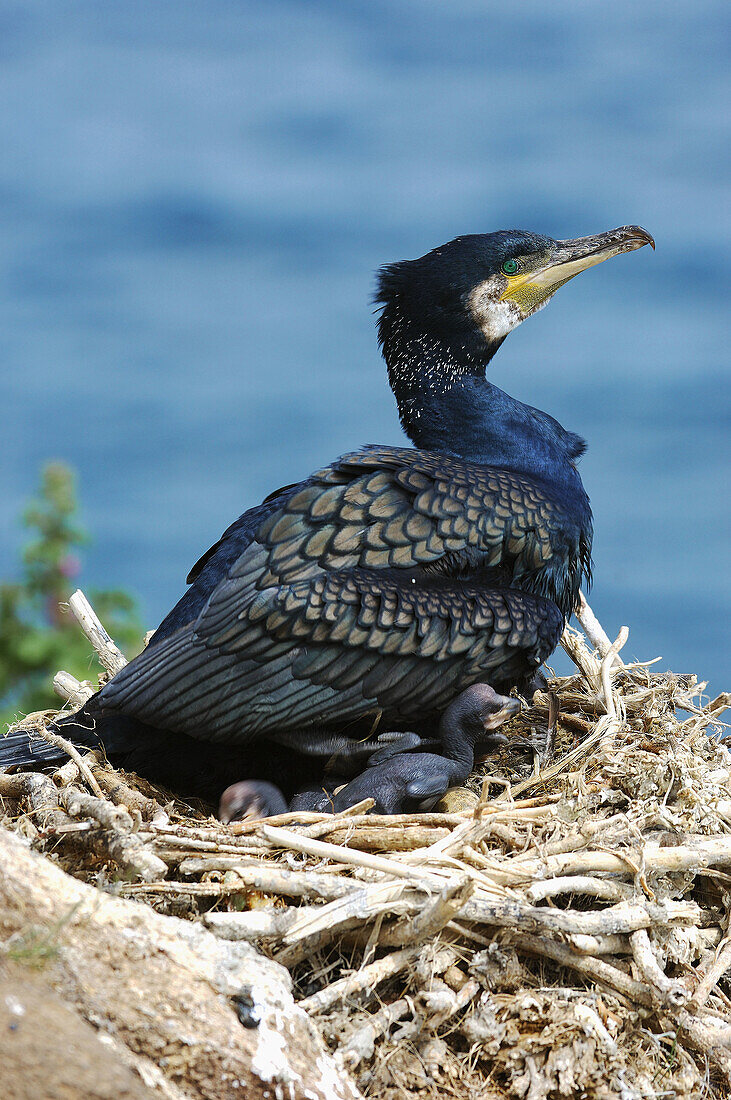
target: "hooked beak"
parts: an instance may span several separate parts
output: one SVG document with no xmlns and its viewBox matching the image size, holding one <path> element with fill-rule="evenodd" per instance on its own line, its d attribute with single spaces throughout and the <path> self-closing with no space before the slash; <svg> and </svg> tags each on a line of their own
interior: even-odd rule
<svg viewBox="0 0 731 1100">
<path fill-rule="evenodd" d="M 513 301 L 525 316 L 534 311 L 548 299 L 559 287 L 584 270 L 622 253 L 638 249 L 648 244 L 654 249 L 655 243 L 651 235 L 640 226 L 625 226 L 604 233 L 572 240 L 557 241 L 546 256 L 545 262 L 532 270 L 505 277 L 508 283 L 500 299 Z"/>
<path fill-rule="evenodd" d="M 496 729 L 514 717 L 521 710 L 521 704 L 518 699 L 511 697 L 504 697 L 503 705 L 496 711 L 483 720 L 483 726 L 487 734 Z"/>
</svg>

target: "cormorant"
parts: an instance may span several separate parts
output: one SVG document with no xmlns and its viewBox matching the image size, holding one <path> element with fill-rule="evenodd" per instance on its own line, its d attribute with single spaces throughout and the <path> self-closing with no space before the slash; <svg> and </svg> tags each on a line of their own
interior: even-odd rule
<svg viewBox="0 0 731 1100">
<path fill-rule="evenodd" d="M 498 692 L 523 687 L 555 647 L 591 568 L 592 516 L 576 464 L 586 443 L 546 413 L 517 401 L 486 380 L 485 368 L 509 332 L 545 304 L 560 286 L 591 265 L 654 242 L 646 230 L 633 226 L 565 242 L 518 230 L 459 237 L 420 258 L 388 265 L 378 274 L 379 338 L 404 429 L 416 449 L 373 445 L 345 455 L 301 482 L 279 490 L 237 519 L 190 571 L 188 591 L 160 625 L 147 646 L 75 715 L 62 721 L 65 734 L 82 743 L 102 742 L 109 755 L 186 793 L 216 794 L 238 777 L 274 781 L 291 793 L 322 773 L 323 756 L 353 748 L 378 729 L 435 732 L 444 709 L 469 685 L 486 680 Z M 0 764 L 22 763 L 47 754 L 12 737 L 0 747 Z M 435 754 L 413 755 L 411 780 L 429 786 Z M 372 794 L 400 764 L 394 756 L 365 772 Z"/>
<path fill-rule="evenodd" d="M 280 792 L 269 783 L 242 781 L 229 786 L 220 799 L 219 816 L 225 822 L 262 816 L 263 805 L 273 812 L 289 810 L 342 811 L 375 792 L 369 770 L 397 757 L 388 769 L 381 768 L 373 810 L 382 813 L 396 812 L 407 803 L 415 803 L 417 808 L 425 809 L 436 803 L 447 788 L 465 781 L 473 768 L 475 747 L 479 742 L 482 753 L 491 753 L 507 744 L 508 738 L 496 731 L 520 710 L 520 701 L 515 698 L 501 696 L 485 683 L 477 683 L 461 692 L 445 710 L 439 723 L 438 737 L 429 742 L 412 731 L 393 735 L 379 744 L 360 743 L 358 747 L 367 749 L 364 771 L 361 763 L 352 770 L 352 750 L 346 759 L 335 756 L 328 762 L 328 781 L 316 789 L 302 791 L 293 798 L 288 807 Z M 439 748 L 444 753 L 425 761 L 425 751 Z M 352 773 L 334 778 L 342 767 Z M 418 757 L 411 753 L 418 749 Z"/>
<path fill-rule="evenodd" d="M 517 699 L 500 696 L 486 683 L 476 683 L 459 694 L 442 715 L 439 728 L 442 755 L 399 750 L 398 745 L 377 751 L 368 760 L 367 768 L 332 798 L 332 808 L 337 814 L 367 797 L 375 797 L 374 811 L 382 813 L 395 813 L 412 803 L 423 809 L 432 807 L 449 787 L 461 784 L 470 776 L 474 763 L 474 748 L 480 742 L 507 742 L 506 738 L 493 732 L 518 711 L 521 705 Z M 327 810 L 327 802 L 324 798 L 318 805 L 318 809 Z M 374 779 L 375 767 L 379 773 Z"/>
</svg>

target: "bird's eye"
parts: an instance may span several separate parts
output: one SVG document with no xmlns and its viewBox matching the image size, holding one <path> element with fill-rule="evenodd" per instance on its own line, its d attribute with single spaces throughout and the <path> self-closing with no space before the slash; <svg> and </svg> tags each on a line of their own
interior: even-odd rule
<svg viewBox="0 0 731 1100">
<path fill-rule="evenodd" d="M 506 275 L 514 275 L 518 269 L 518 265 L 516 259 L 508 259 L 501 264 L 501 271 Z"/>
</svg>

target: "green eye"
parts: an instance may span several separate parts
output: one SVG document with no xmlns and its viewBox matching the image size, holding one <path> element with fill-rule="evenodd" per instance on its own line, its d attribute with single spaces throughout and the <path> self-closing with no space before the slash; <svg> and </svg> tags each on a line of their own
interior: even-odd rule
<svg viewBox="0 0 731 1100">
<path fill-rule="evenodd" d="M 501 264 L 501 271 L 506 275 L 512 275 L 516 274 L 518 267 L 517 261 L 513 259 L 508 259 Z"/>
</svg>

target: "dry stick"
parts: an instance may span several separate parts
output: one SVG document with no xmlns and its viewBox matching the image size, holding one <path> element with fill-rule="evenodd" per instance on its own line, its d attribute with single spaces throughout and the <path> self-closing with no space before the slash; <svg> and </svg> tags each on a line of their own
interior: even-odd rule
<svg viewBox="0 0 731 1100">
<path fill-rule="evenodd" d="M 616 814 L 594 821 L 588 820 L 584 822 L 579 833 L 563 837 L 558 840 L 541 845 L 540 852 L 541 867 L 548 856 L 559 855 L 587 848 L 589 844 L 597 834 L 606 835 L 606 831 L 617 825 L 627 834 L 628 824 L 625 814 Z M 512 857 L 510 861 L 511 866 L 521 868 L 526 864 L 532 867 L 536 864 L 538 858 L 534 849 L 519 853 Z"/>
<path fill-rule="evenodd" d="M 450 830 L 442 828 L 431 828 L 418 825 L 400 829 L 364 826 L 353 829 L 346 825 L 327 832 L 331 843 L 340 844 L 347 842 L 350 850 L 410 851 L 422 849 L 450 835 Z"/>
<path fill-rule="evenodd" d="M 604 702 L 608 717 L 617 718 L 617 709 L 613 694 L 611 678 L 611 671 L 614 658 L 627 642 L 629 635 L 629 627 L 623 626 L 615 640 L 601 662 L 600 673 Z"/>
<path fill-rule="evenodd" d="M 433 1014 L 436 1019 L 426 1020 L 426 1026 L 434 1028 L 440 1027 L 449 1019 L 464 1009 L 468 1003 L 481 992 L 482 988 L 479 982 L 473 978 L 468 978 L 457 991 L 453 991 L 448 987 L 452 995 L 447 1006 L 442 1008 Z M 430 991 L 425 991 L 421 995 L 428 1006 Z"/>
<path fill-rule="evenodd" d="M 577 934 L 570 936 L 570 943 L 580 955 L 598 956 L 603 955 L 621 955 L 632 954 L 628 935 L 614 934 L 600 936 L 592 935 Z"/>
<path fill-rule="evenodd" d="M 550 879 L 534 883 L 525 891 L 529 900 L 534 903 L 561 894 L 569 893 L 595 897 L 615 902 L 625 900 L 635 892 L 625 884 L 603 879 L 599 879 L 589 876 L 577 875 Z"/>
<path fill-rule="evenodd" d="M 265 910 L 251 910 L 246 912 L 226 913 L 210 912 L 203 915 L 203 922 L 210 930 L 223 939 L 232 940 L 243 940 L 255 942 L 264 939 L 279 939 L 285 934 L 302 911 L 292 907 L 283 909 L 269 908 Z"/>
<path fill-rule="evenodd" d="M 373 993 L 378 984 L 403 972 L 418 956 L 423 947 L 420 945 L 408 947 L 385 956 L 352 974 L 335 982 L 316 993 L 300 1001 L 298 1005 L 310 1014 L 327 1012 L 350 997 L 366 992 Z"/>
<path fill-rule="evenodd" d="M 597 730 L 602 729 L 602 735 L 599 745 L 599 753 L 605 755 L 612 752 L 616 736 L 620 729 L 623 712 L 612 689 L 611 675 L 614 658 L 625 644 L 629 635 L 629 629 L 624 625 L 601 663 L 600 674 L 603 696 L 607 716 L 598 723 Z"/>
<path fill-rule="evenodd" d="M 243 883 L 229 881 L 219 882 L 195 882 L 167 881 L 159 881 L 127 883 L 120 887 L 122 894 L 132 896 L 143 894 L 148 895 L 166 895 L 180 898 L 198 896 L 202 897 L 225 898 L 235 895 L 245 894 L 247 889 Z M 301 916 L 303 909 L 299 908 L 293 908 L 291 913 Z M 229 915 L 238 916 L 243 914 L 234 913 Z"/>
<path fill-rule="evenodd" d="M 725 710 L 731 707 L 731 692 L 722 692 L 707 705 L 706 711 L 712 715 L 720 714 Z"/>
<path fill-rule="evenodd" d="M 341 931 L 360 925 L 383 914 L 402 917 L 416 914 L 423 906 L 423 899 L 414 891 L 407 893 L 405 884 L 396 878 L 371 884 L 346 897 L 340 898 L 321 906 L 311 906 L 299 910 L 300 916 L 283 940 L 285 947 L 294 946 L 305 941 L 331 939 Z"/>
<path fill-rule="evenodd" d="M 192 856 L 199 853 L 222 854 L 236 856 L 243 859 L 261 854 L 269 855 L 271 851 L 270 846 L 262 839 L 256 838 L 246 845 L 223 844 L 217 841 L 175 836 L 167 833 L 165 825 L 158 833 L 155 821 L 148 823 L 139 831 L 145 842 L 152 841 L 156 849 L 168 861 L 178 863 L 187 855 Z"/>
<path fill-rule="evenodd" d="M 430 812 L 387 815 L 361 812 L 365 804 L 373 804 L 373 800 L 369 799 L 338 815 L 313 813 L 290 812 L 265 820 L 268 827 L 313 820 L 298 831 L 298 835 L 317 839 L 347 829 L 352 830 L 353 836 L 359 836 L 361 827 L 388 829 L 397 835 L 405 829 L 416 826 L 420 828 L 451 829 L 465 823 L 466 812 Z M 515 815 L 534 808 L 545 811 L 546 804 L 557 800 L 559 796 L 547 796 L 543 798 L 530 798 L 516 801 L 510 812 L 512 820 Z M 493 801 L 484 808 L 484 814 L 507 814 L 505 803 Z M 263 822 L 248 823 L 248 832 L 257 831 Z M 244 833 L 245 829 L 235 829 L 239 833 Z"/>
<path fill-rule="evenodd" d="M 60 788 L 69 786 L 77 783 L 80 775 L 80 770 L 74 761 L 70 759 L 63 765 L 57 768 L 53 774 L 53 782 Z M 87 753 L 87 759 L 91 755 Z"/>
<path fill-rule="evenodd" d="M 546 938 L 522 932 L 515 932 L 510 935 L 509 942 L 515 946 L 533 955 L 549 958 L 561 965 L 579 972 L 593 981 L 597 981 L 622 994 L 631 1001 L 649 1008 L 653 1007 L 653 996 L 648 987 L 632 978 L 623 971 L 597 958 L 578 955 L 567 946 Z"/>
<path fill-rule="evenodd" d="M 370 813 L 359 813 L 351 818 L 346 818 L 342 815 L 322 817 L 319 822 L 302 830 L 300 834 L 316 838 L 346 826 L 353 829 L 359 826 L 390 828 L 396 831 L 423 824 L 428 827 L 454 828 L 465 820 L 463 814 L 448 813 L 424 812 L 387 815 Z"/>
<path fill-rule="evenodd" d="M 586 1031 L 592 1035 L 609 1055 L 616 1055 L 618 1051 L 618 1045 L 612 1037 L 596 1011 L 592 1006 L 577 1000 L 572 1005 L 573 1013 L 580 1021 Z"/>
<path fill-rule="evenodd" d="M 282 897 L 313 897 L 329 901 L 349 895 L 362 889 L 362 885 L 354 879 L 339 875 L 328 875 L 301 869 L 292 870 L 279 864 L 272 864 L 256 859 L 245 864 L 240 858 L 228 856 L 192 857 L 180 862 L 179 870 L 182 875 L 205 873 L 214 870 L 235 872 L 240 879 L 243 888 L 251 888 Z"/>
<path fill-rule="evenodd" d="M 408 999 L 403 998 L 390 1005 L 386 1005 L 371 1017 L 366 1024 L 353 1029 L 345 1038 L 336 1055 L 337 1059 L 352 1072 L 364 1061 L 372 1058 L 375 1048 L 375 1041 L 384 1035 L 394 1023 L 408 1015 L 411 1009 Z M 399 1044 L 412 1041 L 425 1029 L 434 1030 L 462 1011 L 471 1000 L 480 993 L 481 987 L 475 979 L 468 979 L 458 993 L 452 995 L 447 1006 L 434 1014 L 433 1019 L 416 1017 L 399 1030 L 396 1037 Z"/>
<path fill-rule="evenodd" d="M 85 635 L 91 643 L 108 673 L 113 676 L 123 668 L 128 662 L 117 646 L 108 634 L 83 592 L 80 589 L 73 593 L 68 602 L 71 610 Z"/>
<path fill-rule="evenodd" d="M 656 990 L 660 1000 L 673 1009 L 678 1009 L 682 1007 L 688 1002 L 690 995 L 688 990 L 681 982 L 675 981 L 667 977 L 655 955 L 648 933 L 644 928 L 632 933 L 629 938 L 635 963 L 641 975 L 647 984 Z"/>
<path fill-rule="evenodd" d="M 626 934 L 642 928 L 668 925 L 673 923 L 698 924 L 699 908 L 695 903 L 684 901 L 666 901 L 658 903 L 630 904 L 623 902 L 599 911 L 581 911 L 533 907 L 514 901 L 492 902 L 476 896 L 467 902 L 462 912 L 462 919 L 471 922 L 521 930 L 528 932 L 542 931 L 566 935 L 579 934 L 591 935 Z"/>
<path fill-rule="evenodd" d="M 722 1076 L 727 1089 L 731 1088 L 731 1053 L 728 1049 L 731 1038 L 727 1029 L 712 1028 L 702 1022 L 686 1009 L 682 1009 L 673 1020 L 678 1027 L 687 1044 L 707 1058 Z"/>
<path fill-rule="evenodd" d="M 583 593 L 579 593 L 579 607 L 575 614 L 576 618 L 590 643 L 602 657 L 606 657 L 612 647 L 610 640 L 606 634 L 587 601 Z M 622 661 L 618 656 L 618 651 L 614 651 L 613 664 L 623 667 Z"/>
<path fill-rule="evenodd" d="M 104 799 L 104 793 L 87 762 L 82 757 L 77 748 L 68 740 L 62 736 L 47 729 L 42 729 L 37 732 L 44 740 L 65 752 L 76 765 L 80 773 L 98 798 Z"/>
<path fill-rule="evenodd" d="M 731 939 L 726 938 L 716 951 L 715 956 L 703 975 L 691 999 L 693 1005 L 702 1008 L 708 999 L 714 987 L 720 979 L 731 967 Z"/>
<path fill-rule="evenodd" d="M 70 673 L 62 670 L 55 674 L 53 681 L 53 687 L 56 694 L 61 698 L 70 703 L 77 709 L 82 706 L 94 693 L 94 689 L 90 681 L 80 681 Z"/>
<path fill-rule="evenodd" d="M 262 825 L 260 831 L 264 838 L 277 847 L 294 849 L 317 857 L 334 859 L 339 862 L 383 872 L 392 876 L 414 880 L 425 886 L 438 885 L 441 889 L 441 883 L 435 877 L 388 858 L 368 854 L 310 838 L 303 837 L 288 830 Z"/>
<path fill-rule="evenodd" d="M 535 955 L 547 957 L 564 966 L 579 972 L 594 982 L 599 982 L 622 994 L 631 1001 L 649 1008 L 655 1007 L 653 994 L 647 986 L 631 978 L 622 971 L 598 959 L 577 956 L 568 947 L 550 940 L 524 933 L 515 933 L 510 937 L 513 944 Z M 711 1028 L 685 1009 L 681 1009 L 672 1019 L 690 1046 L 709 1058 L 722 1075 L 727 1086 L 731 1084 L 731 1054 L 727 1048 L 729 1041 L 729 1029 Z"/>
<path fill-rule="evenodd" d="M 580 671 L 587 684 L 597 694 L 600 690 L 600 663 L 587 647 L 581 634 L 567 625 L 559 641 L 562 647 Z"/>
<path fill-rule="evenodd" d="M 143 819 L 151 820 L 164 812 L 163 807 L 155 800 L 144 795 L 124 781 L 114 769 L 103 765 L 93 753 L 87 753 L 81 760 L 88 765 L 92 779 L 96 779 L 102 792 L 106 795 L 117 805 L 122 805 L 133 811 L 139 812 Z"/>
<path fill-rule="evenodd" d="M 452 919 L 457 918 L 474 891 L 474 883 L 469 880 L 459 880 L 444 887 L 438 896 L 425 905 L 413 918 L 396 922 L 388 928 L 382 930 L 379 940 L 379 945 L 395 947 L 419 943 L 438 934 Z"/>
<path fill-rule="evenodd" d="M 583 850 L 545 857 L 515 858 L 508 860 L 489 872 L 496 881 L 508 885 L 515 885 L 536 878 L 545 879 L 602 872 L 623 874 L 634 873 L 641 857 L 645 874 L 653 873 L 660 874 L 727 866 L 731 866 L 731 835 L 718 835 L 694 840 L 693 845 L 665 846 L 648 841 L 640 851 L 628 847 L 617 849 L 613 852 L 601 850 Z"/>
<path fill-rule="evenodd" d="M 158 857 L 147 850 L 138 834 L 131 832 L 133 822 L 128 812 L 122 807 L 115 806 L 110 802 L 86 794 L 73 788 L 66 788 L 59 793 L 59 799 L 71 817 L 88 816 L 99 822 L 103 830 L 100 840 L 108 855 L 126 871 L 145 882 L 150 882 L 164 877 L 167 872 L 167 865 Z"/>
<path fill-rule="evenodd" d="M 370 1060 L 375 1052 L 376 1041 L 384 1036 L 390 1029 L 392 1025 L 411 1013 L 412 1007 L 410 1001 L 405 997 L 385 1005 L 368 1019 L 367 1023 L 355 1026 L 344 1038 L 335 1055 L 339 1062 L 352 1072 L 364 1061 Z"/>
<path fill-rule="evenodd" d="M 50 778 L 40 773 L 33 772 L 10 775 L 0 772 L 0 796 L 15 799 L 28 798 L 31 810 L 36 815 L 40 829 L 58 828 L 69 824 L 69 817 L 60 809 L 59 792 Z"/>
</svg>

